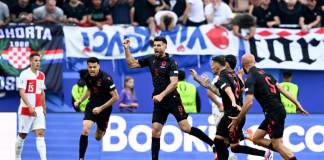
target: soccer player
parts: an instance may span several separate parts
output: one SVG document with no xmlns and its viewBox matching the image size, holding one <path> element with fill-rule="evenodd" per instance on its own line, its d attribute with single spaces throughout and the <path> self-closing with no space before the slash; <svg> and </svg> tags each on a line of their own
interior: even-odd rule
<svg viewBox="0 0 324 160">
<path fill-rule="evenodd" d="M 45 91 L 44 93 L 45 85 L 45 74 L 39 70 L 41 57 L 38 53 L 34 54 L 31 54 L 29 59 L 30 61 L 30 67 L 25 70 L 21 72 L 19 79 L 18 85 L 20 97 L 21 97 L 20 102 L 18 114 L 19 127 L 18 128 L 18 134 L 15 147 L 16 149 L 16 160 L 21 160 L 21 155 L 26 137 L 30 131 L 34 131 L 36 136 L 36 147 L 39 154 L 41 160 L 46 160 L 46 146 L 44 138 L 44 130 L 46 129 L 45 122 L 46 107 L 45 100 Z"/>
<path fill-rule="evenodd" d="M 89 98 L 89 102 L 87 105 L 84 113 L 83 126 L 82 132 L 80 137 L 79 146 L 79 156 L 80 160 L 83 160 L 84 158 L 88 143 L 88 136 L 91 128 L 94 123 L 96 123 L 97 127 L 95 135 L 95 140 L 100 141 L 105 134 L 112 108 L 113 103 L 118 100 L 118 95 L 112 77 L 107 73 L 101 70 L 100 69 L 99 59 L 95 57 L 91 57 L 87 59 L 87 64 L 88 72 L 84 77 L 88 89 L 87 91 L 80 100 L 75 102 L 75 107 L 79 107 L 79 106 L 85 99 Z"/>
<path fill-rule="evenodd" d="M 243 146 L 239 144 L 240 139 L 244 138 L 242 130 L 245 122 L 244 118 L 237 129 L 238 130 L 233 130 L 229 131 L 228 125 L 231 123 L 231 119 L 227 116 L 235 116 L 239 114 L 241 107 L 238 105 L 242 105 L 240 100 L 241 96 L 240 97 L 241 91 L 241 86 L 238 78 L 233 71 L 226 68 L 226 63 L 225 56 L 217 56 L 213 57 L 212 68 L 213 72 L 219 76 L 219 79 L 214 85 L 210 83 L 205 81 L 201 84 L 205 87 L 210 89 L 216 94 L 221 95 L 224 108 L 224 115 L 221 120 L 217 128 L 216 135 L 215 139 L 214 139 L 216 147 L 218 158 L 220 160 L 227 160 L 229 156 L 226 143 L 225 144 L 225 139 L 229 140 L 230 147 L 232 152 L 237 153 L 242 153 L 260 156 L 264 156 L 267 160 L 269 154 L 264 151 L 249 147 L 250 146 Z M 197 77 L 194 78 L 197 79 Z"/>
<path fill-rule="evenodd" d="M 262 107 L 265 117 L 264 121 L 261 124 L 255 133 L 253 137 L 253 142 L 256 144 L 280 153 L 281 156 L 286 160 L 297 160 L 293 153 L 288 148 L 284 146 L 282 139 L 286 114 L 284 107 L 280 99 L 280 93 L 281 93 L 294 103 L 299 111 L 303 114 L 308 114 L 308 112 L 304 110 L 298 101 L 292 97 L 289 93 L 279 86 L 274 78 L 263 70 L 255 67 L 255 57 L 251 54 L 245 54 L 242 58 L 242 66 L 245 73 L 249 75 L 245 83 L 246 99 L 243 105 L 242 110 L 237 117 L 229 117 L 232 119 L 232 123 L 229 126 L 231 130 L 235 130 L 242 120 L 251 106 L 252 106 L 254 95 Z M 269 133 L 270 139 L 271 140 L 263 138 Z"/>
<path fill-rule="evenodd" d="M 158 158 L 160 147 L 160 137 L 163 126 L 166 122 L 167 118 L 170 113 L 174 115 L 182 131 L 194 136 L 205 142 L 214 149 L 214 144 L 213 140 L 208 137 L 205 133 L 198 129 L 190 126 L 187 120 L 187 115 L 181 102 L 180 96 L 176 89 L 178 80 L 178 67 L 175 60 L 168 55 L 165 51 L 167 47 L 167 42 L 165 38 L 161 37 L 156 37 L 154 40 L 154 55 L 151 55 L 139 60 L 134 59 L 131 54 L 129 48 L 130 40 L 124 40 L 123 45 L 125 50 L 126 60 L 129 68 L 149 67 L 152 77 L 154 89 L 152 99 L 154 102 L 154 108 L 152 120 L 152 144 L 151 148 L 152 156 L 152 160 L 158 160 Z"/>
</svg>

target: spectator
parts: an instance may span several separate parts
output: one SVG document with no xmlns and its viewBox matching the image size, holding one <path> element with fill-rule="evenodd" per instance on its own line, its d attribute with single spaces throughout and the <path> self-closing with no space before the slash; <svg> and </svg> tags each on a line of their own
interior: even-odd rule
<svg viewBox="0 0 324 160">
<path fill-rule="evenodd" d="M 32 4 L 32 8 L 33 10 L 37 8 L 45 5 L 45 0 L 37 0 L 33 3 Z"/>
<path fill-rule="evenodd" d="M 321 27 L 324 27 L 324 1 L 320 1 L 319 6 L 321 6 L 321 20 L 322 18 L 321 23 Z"/>
<path fill-rule="evenodd" d="M 166 11 L 159 11 L 155 14 L 154 19 L 155 17 L 155 21 L 158 27 L 163 31 L 172 31 L 176 25 L 177 23 L 178 18 L 176 14 L 174 12 L 165 10 Z"/>
<path fill-rule="evenodd" d="M 71 93 L 72 95 L 72 106 L 74 106 L 74 102 L 79 101 L 80 101 L 80 100 L 85 93 L 87 92 L 87 88 L 86 83 L 83 79 L 79 79 L 77 83 L 78 84 L 73 85 Z M 79 112 L 80 111 L 84 112 L 87 104 L 88 104 L 89 100 L 90 99 L 87 99 L 83 101 L 79 106 L 80 107 L 73 107 L 75 110 Z"/>
<path fill-rule="evenodd" d="M 302 13 L 302 5 L 296 0 L 285 0 L 278 3 L 278 14 L 280 21 L 280 27 L 287 28 L 297 28 L 299 23 L 299 19 Z"/>
<path fill-rule="evenodd" d="M 187 4 L 186 3 L 186 8 L 183 15 L 180 18 L 179 16 L 179 21 L 180 21 L 187 26 L 199 26 L 203 24 L 206 24 L 206 19 L 204 13 L 204 5 L 202 0 L 186 0 Z"/>
<path fill-rule="evenodd" d="M 33 12 L 33 19 L 35 23 L 59 23 L 63 22 L 64 18 L 63 10 L 60 8 L 56 7 L 56 0 L 47 0 L 46 4 L 47 5 L 36 8 Z"/>
<path fill-rule="evenodd" d="M 188 113 L 199 113 L 201 109 L 201 103 L 199 95 L 197 90 L 195 86 L 192 84 L 185 81 L 185 73 L 183 70 L 179 70 L 178 79 L 177 90 L 180 95 L 182 103 L 187 114 Z"/>
<path fill-rule="evenodd" d="M 96 26 L 101 30 L 103 29 L 103 25 L 107 24 L 108 25 L 112 25 L 113 23 L 112 17 L 109 9 L 107 7 L 107 9 L 102 6 L 102 1 L 100 0 L 92 0 L 92 7 L 89 8 L 87 13 L 88 23 Z"/>
<path fill-rule="evenodd" d="M 10 9 L 11 15 L 11 21 L 13 22 L 17 22 L 28 23 L 32 22 L 32 13 L 33 11 L 32 6 L 29 2 L 29 0 L 18 0 L 18 3 L 15 5 Z"/>
<path fill-rule="evenodd" d="M 170 9 L 170 5 L 165 2 L 165 0 L 156 0 L 155 4 L 156 8 L 155 6 L 155 12 L 161 11 L 164 10 L 169 10 Z"/>
<path fill-rule="evenodd" d="M 6 25 L 10 22 L 10 18 L 9 9 L 7 5 L 7 4 L 4 3 L 0 1 L 0 27 L 2 27 Z"/>
<path fill-rule="evenodd" d="M 205 15 L 207 19 L 207 22 L 213 24 L 217 26 L 224 25 L 228 25 L 231 21 L 233 17 L 233 14 L 229 6 L 221 0 L 211 0 L 211 3 L 207 4 L 205 7 Z"/>
<path fill-rule="evenodd" d="M 111 7 L 112 16 L 114 24 L 131 24 L 130 16 L 130 11 L 132 7 L 134 4 L 134 0 L 109 0 L 109 7 Z"/>
<path fill-rule="evenodd" d="M 295 84 L 291 82 L 292 80 L 292 73 L 289 71 L 284 71 L 283 74 L 283 78 L 284 78 L 283 82 L 279 84 L 284 89 L 290 93 L 295 99 L 297 99 L 298 93 L 298 85 Z M 285 108 L 287 114 L 288 113 L 296 113 L 296 106 L 288 99 L 284 96 L 285 95 L 280 94 L 281 100 Z"/>
<path fill-rule="evenodd" d="M 308 32 L 311 28 L 318 27 L 320 26 L 321 20 L 321 9 L 319 5 L 318 4 L 317 0 L 307 0 L 307 4 L 303 8 L 302 14 L 299 20 L 299 24 L 301 28 L 304 32 Z"/>
<path fill-rule="evenodd" d="M 66 22 L 69 23 L 81 25 L 85 23 L 86 23 L 87 19 L 86 14 L 85 16 L 86 9 L 83 3 L 78 0 L 69 0 L 69 2 L 65 3 L 62 8 L 65 16 L 66 16 Z"/>
<path fill-rule="evenodd" d="M 124 81 L 124 88 L 121 93 L 120 95 L 120 99 L 117 104 L 118 104 L 119 108 L 121 112 L 136 112 L 137 109 L 139 105 L 134 92 L 134 81 L 133 77 L 127 76 Z"/>
<path fill-rule="evenodd" d="M 256 25 L 259 27 L 267 27 L 271 28 L 280 24 L 280 21 L 275 8 L 274 5 L 271 5 L 271 0 L 261 0 L 260 6 L 254 7 L 252 11 L 252 15 L 256 17 Z"/>
<path fill-rule="evenodd" d="M 154 20 L 155 10 L 156 5 L 156 1 L 154 0 L 135 0 L 134 7 L 132 8 L 131 19 L 132 25 L 136 26 L 140 25 L 141 26 L 146 26 L 149 28 L 150 34 L 150 43 L 151 47 L 153 45 L 154 35 L 156 27 Z"/>
<path fill-rule="evenodd" d="M 233 32 L 234 35 L 245 40 L 250 40 L 254 35 L 256 31 L 256 21 L 254 17 L 248 14 L 240 14 L 236 16 L 235 16 L 232 22 L 232 26 Z"/>
<path fill-rule="evenodd" d="M 165 0 L 166 4 L 168 4 L 170 6 L 170 10 L 174 12 L 177 16 L 177 17 L 181 17 L 183 15 L 186 8 L 186 0 Z"/>
<path fill-rule="evenodd" d="M 250 0 L 230 0 L 228 1 L 230 8 L 231 8 L 233 12 L 238 13 L 245 13 L 249 11 L 250 3 L 251 5 Z"/>
</svg>

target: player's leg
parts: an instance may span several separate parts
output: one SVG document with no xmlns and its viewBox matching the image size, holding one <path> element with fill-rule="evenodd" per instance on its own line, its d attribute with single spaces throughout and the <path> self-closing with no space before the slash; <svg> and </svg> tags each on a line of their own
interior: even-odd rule
<svg viewBox="0 0 324 160">
<path fill-rule="evenodd" d="M 151 152 L 152 160 L 158 160 L 160 148 L 160 138 L 163 126 L 165 123 L 167 119 L 169 112 L 163 102 L 159 102 L 161 103 L 154 103 L 154 109 L 152 119 L 152 135 Z"/>
<path fill-rule="evenodd" d="M 86 150 L 88 145 L 88 136 L 90 132 L 90 130 L 94 122 L 91 120 L 83 120 L 83 127 L 82 132 L 80 137 L 79 146 L 79 158 L 83 160 L 85 155 Z"/>
<path fill-rule="evenodd" d="M 27 136 L 27 135 L 31 129 L 32 123 L 34 119 L 34 117 L 31 117 L 22 115 L 18 115 L 18 132 L 19 132 L 17 137 L 15 146 L 16 156 L 16 160 L 20 160 L 21 159 L 21 155 L 23 150 L 24 142 Z"/>
<path fill-rule="evenodd" d="M 280 153 L 281 156 L 286 160 L 296 160 L 296 158 L 291 150 L 290 150 L 285 146 L 284 145 L 282 141 L 282 138 L 274 138 L 276 139 L 271 139 L 271 144 L 272 142 L 273 147 L 276 151 Z"/>
<path fill-rule="evenodd" d="M 32 130 L 35 131 L 36 139 L 36 147 L 39 154 L 41 160 L 46 160 L 46 145 L 44 137 L 45 133 L 46 126 L 45 123 L 45 117 L 43 113 L 39 114 L 36 115 L 38 116 L 36 116 L 32 126 Z"/>
<path fill-rule="evenodd" d="M 109 119 L 111 114 L 112 109 L 110 109 L 112 108 L 108 109 L 104 111 L 103 111 L 98 115 L 96 116 L 98 116 L 96 121 L 97 125 L 97 128 L 95 134 L 95 138 L 98 142 L 99 141 L 102 139 L 106 132 L 106 130 L 108 126 Z"/>
</svg>

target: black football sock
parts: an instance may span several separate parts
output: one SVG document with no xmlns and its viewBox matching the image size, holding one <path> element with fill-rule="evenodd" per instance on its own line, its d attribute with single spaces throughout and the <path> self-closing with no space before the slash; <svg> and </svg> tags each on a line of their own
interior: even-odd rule
<svg viewBox="0 0 324 160">
<path fill-rule="evenodd" d="M 80 136 L 79 147 L 79 158 L 84 158 L 85 153 L 87 148 L 88 142 L 88 136 L 84 135 L 82 135 Z"/>
<path fill-rule="evenodd" d="M 293 158 L 289 158 L 289 160 L 297 160 L 297 158 L 295 157 L 291 157 Z"/>
<path fill-rule="evenodd" d="M 199 129 L 194 127 L 191 127 L 191 132 L 190 130 L 189 134 L 198 138 L 209 145 L 210 146 L 212 147 L 214 144 L 213 140 L 209 138 L 206 134 Z"/>
<path fill-rule="evenodd" d="M 265 155 L 265 151 L 256 149 L 248 146 L 244 146 L 238 145 L 232 148 L 231 149 L 232 152 L 237 153 L 242 153 L 246 154 L 255 155 L 263 157 Z"/>
<path fill-rule="evenodd" d="M 152 156 L 152 160 L 158 160 L 160 147 L 160 138 L 158 138 L 152 137 L 151 152 Z"/>
<path fill-rule="evenodd" d="M 216 138 L 214 140 L 216 147 L 216 149 L 218 160 L 228 160 L 229 154 L 229 152 L 225 143 L 224 144 L 224 140 L 220 140 Z"/>
</svg>

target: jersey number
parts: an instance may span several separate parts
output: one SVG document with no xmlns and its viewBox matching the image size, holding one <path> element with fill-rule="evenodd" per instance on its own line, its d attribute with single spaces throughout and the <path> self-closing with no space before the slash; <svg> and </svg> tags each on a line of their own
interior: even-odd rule
<svg viewBox="0 0 324 160">
<path fill-rule="evenodd" d="M 271 93 L 276 94 L 277 90 L 276 92 L 276 87 L 273 83 L 272 85 L 271 79 L 268 75 L 267 77 L 266 75 L 265 80 L 269 87 Z"/>
<path fill-rule="evenodd" d="M 26 93 L 35 93 L 36 91 L 36 81 L 32 80 L 28 81 L 27 82 Z"/>
</svg>

